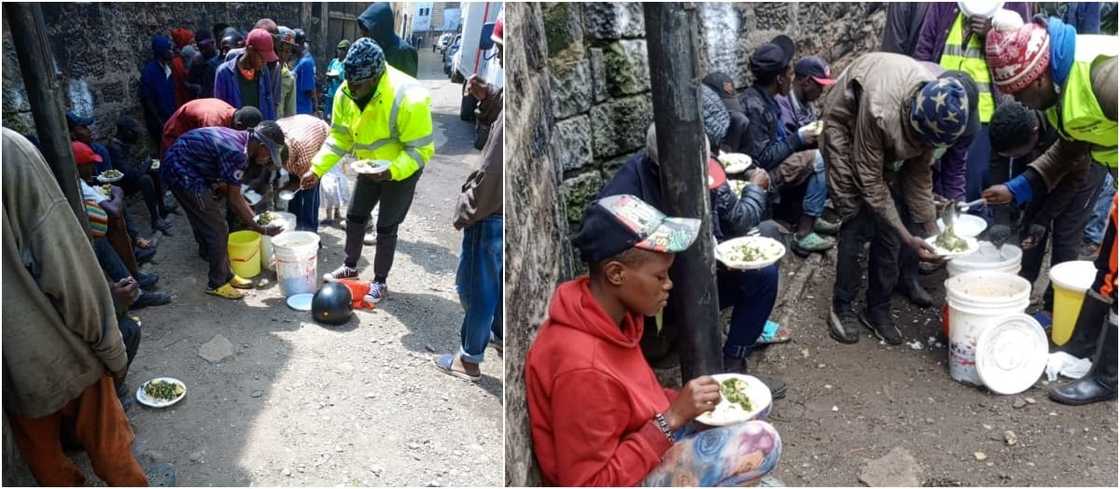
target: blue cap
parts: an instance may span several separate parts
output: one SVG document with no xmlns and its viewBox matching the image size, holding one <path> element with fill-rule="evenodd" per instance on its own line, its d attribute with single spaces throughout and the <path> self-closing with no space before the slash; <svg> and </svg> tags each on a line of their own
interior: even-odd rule
<svg viewBox="0 0 1120 489">
<path fill-rule="evenodd" d="M 67 123 L 70 128 L 82 126 L 89 126 L 94 123 L 94 119 L 91 117 L 84 117 L 79 115 L 73 111 L 69 111 L 66 115 Z"/>
</svg>

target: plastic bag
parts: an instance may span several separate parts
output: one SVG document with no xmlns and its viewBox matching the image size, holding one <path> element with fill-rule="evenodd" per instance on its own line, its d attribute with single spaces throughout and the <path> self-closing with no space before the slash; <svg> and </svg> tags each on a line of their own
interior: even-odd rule
<svg viewBox="0 0 1120 489">
<path fill-rule="evenodd" d="M 1091 359 L 1079 359 L 1065 352 L 1059 351 L 1050 354 L 1045 371 L 1048 381 L 1052 382 L 1056 381 L 1059 375 L 1074 379 L 1079 379 L 1086 375 L 1091 367 Z"/>
</svg>

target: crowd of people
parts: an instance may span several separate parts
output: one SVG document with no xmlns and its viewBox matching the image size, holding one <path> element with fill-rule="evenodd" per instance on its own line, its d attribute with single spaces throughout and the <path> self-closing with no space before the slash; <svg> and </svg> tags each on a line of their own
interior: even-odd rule
<svg viewBox="0 0 1120 489">
<path fill-rule="evenodd" d="M 658 128 L 649 127 L 646 149 L 623 165 L 587 207 L 574 243 L 589 274 L 557 286 L 546 319 L 526 357 L 525 378 L 534 450 L 546 483 L 565 485 L 733 485 L 758 481 L 776 466 L 783 447 L 777 431 L 760 416 L 746 423 L 706 430 L 694 420 L 719 403 L 721 386 L 709 375 L 688 380 L 680 390 L 663 388 L 649 365 L 650 345 L 667 332 L 658 319 L 673 286 L 674 256 L 699 239 L 726 240 L 754 233 L 782 240 L 801 257 L 838 248 L 827 331 L 837 343 L 857 343 L 865 329 L 887 345 L 898 345 L 917 332 L 903 331 L 890 307 L 895 292 L 924 308 L 936 302 L 917 278 L 944 265 L 944 259 L 926 239 L 939 233 L 936 221 L 944 207 L 966 200 L 985 199 L 973 212 L 990 222 L 987 239 L 1014 243 L 1025 249 L 1021 275 L 1034 283 L 1049 241 L 1051 266 L 1086 255 L 1096 256 L 1097 276 L 1078 317 L 1074 338 L 1061 349 L 1093 362 L 1091 372 L 1078 381 L 1053 385 L 1048 393 L 1054 402 L 1077 405 L 1116 398 L 1116 204 L 1114 179 L 1117 158 L 1116 37 L 1096 36 L 1100 21 L 1090 8 L 1068 8 L 1066 20 L 1039 15 L 1033 4 L 1008 3 L 992 17 L 969 15 L 953 3 L 889 3 L 881 50 L 855 57 L 834 77 L 825 58 L 798 55 L 795 40 L 781 34 L 749 54 L 750 83 L 742 89 L 728 73 L 708 73 L 699 89 L 707 165 L 711 236 L 699 236 L 700 220 L 667 216 L 658 153 Z M 793 328 L 770 320 L 778 290 L 778 264 L 747 272 L 716 265 L 719 308 L 732 308 L 722 351 L 722 372 L 755 373 L 746 361 L 754 350 L 789 339 Z M 718 158 L 727 152 L 749 155 L 752 167 L 733 171 Z M 755 374 L 778 400 L 786 394 L 784 380 Z M 1049 290 L 1036 318 L 1048 328 L 1053 293 Z M 866 275 L 864 308 L 854 306 Z"/>
<path fill-rule="evenodd" d="M 140 343 L 139 308 L 170 304 L 172 296 L 157 289 L 160 276 L 140 269 L 155 257 L 160 237 L 186 233 L 173 225 L 173 213 L 187 217 L 200 259 L 208 264 L 205 293 L 225 299 L 240 300 L 255 281 L 232 272 L 228 251 L 230 232 L 244 229 L 271 236 L 287 230 L 277 223 L 259 224 L 257 217 L 272 208 L 296 215 L 294 230 L 318 233 L 322 215 L 346 229 L 345 262 L 322 280 L 356 279 L 364 244 L 375 244 L 374 271 L 364 302 L 375 305 L 387 297 L 399 226 L 409 214 L 418 181 L 435 153 L 430 94 L 417 79 L 417 51 L 393 33 L 393 15 L 389 3 L 374 3 L 357 19 L 361 37 L 337 43 L 337 57 L 329 63 L 322 95 L 306 33 L 264 18 L 246 33 L 222 23 L 211 31 L 176 28 L 151 38 L 152 58 L 140 68 L 139 99 L 145 122 L 121 115 L 107 147 L 94 141 L 93 118 L 71 111 L 67 117 L 87 227 L 78 222 L 34 139 L 4 128 L 4 400 L 18 446 L 39 484 L 81 485 L 85 477 L 62 450 L 77 443 L 89 453 L 95 473 L 110 485 L 146 485 L 146 476 L 129 448 L 133 437 L 125 411 L 133 403 L 124 381 Z M 502 90 L 473 78 L 467 88 L 482 105 L 479 124 L 494 125 L 483 148 L 483 165 L 464 182 L 452 226 L 464 234 L 457 284 L 465 313 L 459 353 L 436 356 L 436 367 L 452 375 L 478 382 L 485 347 L 501 341 L 502 219 Z M 150 233 L 143 232 L 124 200 L 137 193 L 147 211 Z M 368 161 L 373 171 L 359 174 L 352 190 L 342 162 Z M 492 37 L 502 53 L 500 24 Z M 250 203 L 251 190 L 263 197 Z"/>
</svg>

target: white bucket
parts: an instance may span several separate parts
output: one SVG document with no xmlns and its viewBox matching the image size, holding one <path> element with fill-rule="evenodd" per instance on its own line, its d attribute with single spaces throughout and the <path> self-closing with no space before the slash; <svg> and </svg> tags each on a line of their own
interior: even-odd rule
<svg viewBox="0 0 1120 489">
<path fill-rule="evenodd" d="M 994 271 L 1017 274 L 1021 268 L 1022 251 L 1019 247 L 1005 243 L 998 251 L 990 242 L 983 241 L 976 252 L 949 260 L 946 266 L 950 278 L 965 273 L 975 271 Z"/>
<path fill-rule="evenodd" d="M 316 234 L 304 231 L 287 231 L 272 238 L 277 272 L 277 280 L 285 297 L 289 297 L 296 294 L 313 293 L 317 290 L 318 279 L 317 272 L 317 254 L 320 237 Z"/>
<path fill-rule="evenodd" d="M 262 267 L 269 270 L 275 270 L 275 265 L 272 242 L 271 244 L 272 237 L 263 234 L 261 238 Z M 273 221 L 281 225 L 285 231 L 296 229 L 296 218 L 295 214 L 287 212 L 272 211 L 274 216 Z"/>
<path fill-rule="evenodd" d="M 992 271 L 976 271 L 964 273 L 950 278 L 945 282 L 946 297 L 949 306 L 950 328 L 949 366 L 951 377 L 958 382 L 983 385 L 976 370 L 975 354 L 977 338 L 987 328 L 998 324 L 1010 314 L 1024 313 L 1030 302 L 1031 284 L 1026 280 L 1011 273 Z"/>
</svg>

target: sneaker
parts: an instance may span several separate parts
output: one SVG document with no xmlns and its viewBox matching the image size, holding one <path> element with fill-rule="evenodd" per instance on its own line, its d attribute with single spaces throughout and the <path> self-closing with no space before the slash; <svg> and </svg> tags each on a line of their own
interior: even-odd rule
<svg viewBox="0 0 1120 489">
<path fill-rule="evenodd" d="M 379 282 L 374 281 L 370 282 L 370 287 L 369 291 L 365 297 L 365 302 L 372 304 L 376 304 L 383 300 L 387 294 L 388 290 L 387 284 Z"/>
<path fill-rule="evenodd" d="M 173 301 L 169 294 L 162 292 L 155 292 L 143 291 L 137 299 L 132 305 L 130 309 L 134 310 L 152 306 L 160 306 L 168 304 Z"/>
<path fill-rule="evenodd" d="M 839 313 L 834 310 L 830 310 L 829 333 L 832 338 L 837 341 L 846 344 L 853 344 L 859 341 L 858 321 L 856 317 L 849 309 Z"/>
<path fill-rule="evenodd" d="M 814 232 L 819 234 L 832 235 L 837 234 L 842 224 L 827 221 L 822 218 L 818 218 L 815 222 L 814 228 Z"/>
<path fill-rule="evenodd" d="M 215 289 L 206 289 L 207 294 L 227 299 L 236 300 L 244 298 L 244 293 L 236 289 L 229 282 Z"/>
<path fill-rule="evenodd" d="M 342 265 L 333 271 L 323 275 L 323 281 L 328 282 L 335 282 L 344 279 L 353 279 L 358 277 L 358 271 L 356 268 L 352 268 Z"/>
<path fill-rule="evenodd" d="M 376 245 L 376 232 L 367 232 L 363 238 L 363 243 L 368 246 Z"/>
<path fill-rule="evenodd" d="M 236 275 L 229 281 L 229 284 L 236 288 L 243 289 L 251 289 L 253 286 L 253 281 L 248 279 L 243 278 Z"/>
<path fill-rule="evenodd" d="M 890 345 L 897 345 L 902 344 L 903 340 L 902 334 L 895 323 L 882 315 L 865 311 L 859 314 L 859 321 L 866 327 L 873 332 L 876 337 Z"/>
<path fill-rule="evenodd" d="M 148 289 L 156 285 L 161 277 L 156 273 L 149 273 L 139 272 L 134 278 L 136 279 L 138 286 L 142 289 Z"/>
</svg>

